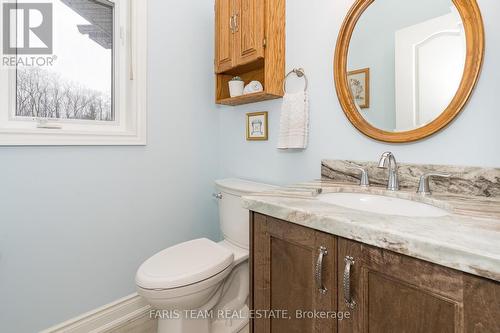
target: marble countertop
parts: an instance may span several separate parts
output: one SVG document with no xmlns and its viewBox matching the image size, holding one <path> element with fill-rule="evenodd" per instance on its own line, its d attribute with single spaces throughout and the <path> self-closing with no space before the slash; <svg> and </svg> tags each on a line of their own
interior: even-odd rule
<svg viewBox="0 0 500 333">
<path fill-rule="evenodd" d="M 390 192 L 381 187 L 371 187 L 367 189 L 354 185 L 323 180 L 286 187 L 274 191 L 255 194 L 243 197 L 243 206 L 252 211 L 324 232 L 417 258 L 500 282 L 500 198 L 492 198 L 439 194 L 423 197 L 411 191 Z M 447 210 L 452 214 L 442 217 L 427 218 L 395 216 L 358 211 L 322 202 L 316 198 L 319 192 L 326 193 L 343 192 L 377 194 L 424 202 Z"/>
</svg>

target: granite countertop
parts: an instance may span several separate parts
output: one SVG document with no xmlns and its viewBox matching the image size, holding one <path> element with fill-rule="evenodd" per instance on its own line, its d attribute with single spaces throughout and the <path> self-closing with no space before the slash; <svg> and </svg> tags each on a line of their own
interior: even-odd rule
<svg viewBox="0 0 500 333">
<path fill-rule="evenodd" d="M 359 186 L 327 180 L 322 180 L 285 187 L 275 191 L 251 195 L 243 197 L 243 206 L 252 211 L 335 235 L 424 260 L 472 274 L 495 280 L 500 282 L 500 197 L 492 198 L 451 194 L 439 194 L 423 197 L 410 190 L 403 190 L 396 192 L 390 192 L 381 187 L 372 187 L 365 189 Z M 447 216 L 429 218 L 396 216 L 364 212 L 322 202 L 316 198 L 319 192 L 325 193 L 340 192 L 378 194 L 423 202 L 448 210 L 451 214 Z"/>
</svg>

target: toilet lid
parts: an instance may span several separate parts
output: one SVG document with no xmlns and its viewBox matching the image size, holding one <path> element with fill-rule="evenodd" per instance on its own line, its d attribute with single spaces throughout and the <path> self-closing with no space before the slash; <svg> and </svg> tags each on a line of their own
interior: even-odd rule
<svg viewBox="0 0 500 333">
<path fill-rule="evenodd" d="M 136 278 L 136 282 L 139 287 L 146 289 L 168 289 L 181 287 L 196 283 L 211 277 L 223 271 L 231 265 L 233 261 L 233 253 L 229 250 L 210 240 L 203 238 L 182 243 L 166 249 L 156 254 L 144 262 L 138 270 Z"/>
</svg>

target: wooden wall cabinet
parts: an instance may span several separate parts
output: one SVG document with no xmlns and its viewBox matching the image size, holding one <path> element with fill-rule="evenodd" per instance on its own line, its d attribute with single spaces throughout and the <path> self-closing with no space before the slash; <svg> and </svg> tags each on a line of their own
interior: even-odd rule
<svg viewBox="0 0 500 333">
<path fill-rule="evenodd" d="M 238 105 L 282 97 L 282 83 L 285 73 L 285 0 L 215 0 L 215 55 L 216 91 L 216 103 L 228 105 Z M 235 76 L 240 76 L 246 84 L 254 80 L 260 81 L 264 87 L 263 92 L 231 98 L 229 94 L 228 81 Z"/>
<path fill-rule="evenodd" d="M 349 312 L 351 318 L 340 320 L 331 319 L 325 320 L 282 320 L 261 318 L 252 320 L 250 326 L 253 333 L 323 332 L 418 333 L 470 333 L 487 333 L 500 332 L 500 283 L 357 242 L 326 234 L 256 213 L 251 213 L 251 307 L 255 310 L 275 310 L 288 309 L 292 314 L 297 310 L 308 310 Z M 320 246 L 328 247 L 328 253 L 323 262 L 323 282 L 328 291 L 323 294 L 318 290 L 315 274 Z M 346 268 L 353 261 L 348 280 Z M 350 294 L 346 295 L 346 286 L 349 286 Z M 354 301 L 353 308 L 346 301 Z"/>
<path fill-rule="evenodd" d="M 215 5 L 216 28 L 215 29 L 216 33 L 215 64 L 217 74 L 231 69 L 235 63 L 234 60 L 234 16 L 236 5 L 236 0 L 216 0 Z"/>
</svg>

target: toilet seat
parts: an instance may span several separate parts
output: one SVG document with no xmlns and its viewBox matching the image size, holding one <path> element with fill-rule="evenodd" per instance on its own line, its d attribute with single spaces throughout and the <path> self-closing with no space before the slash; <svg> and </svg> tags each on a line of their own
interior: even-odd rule
<svg viewBox="0 0 500 333">
<path fill-rule="evenodd" d="M 169 289 L 147 289 L 140 287 L 137 288 L 139 294 L 149 300 L 152 305 L 156 308 L 160 303 L 162 309 L 169 309 L 173 310 L 178 309 L 191 309 L 198 308 L 209 302 L 209 301 L 217 290 L 218 286 L 229 276 L 232 270 L 232 265 L 221 272 L 202 281 L 185 286 Z"/>
<path fill-rule="evenodd" d="M 151 290 L 167 290 L 189 286 L 209 279 L 228 269 L 233 264 L 234 258 L 234 253 L 228 248 L 205 238 L 202 238 L 182 243 L 166 249 L 154 255 L 143 263 L 137 272 L 136 279 L 137 286 L 142 289 Z"/>
</svg>

